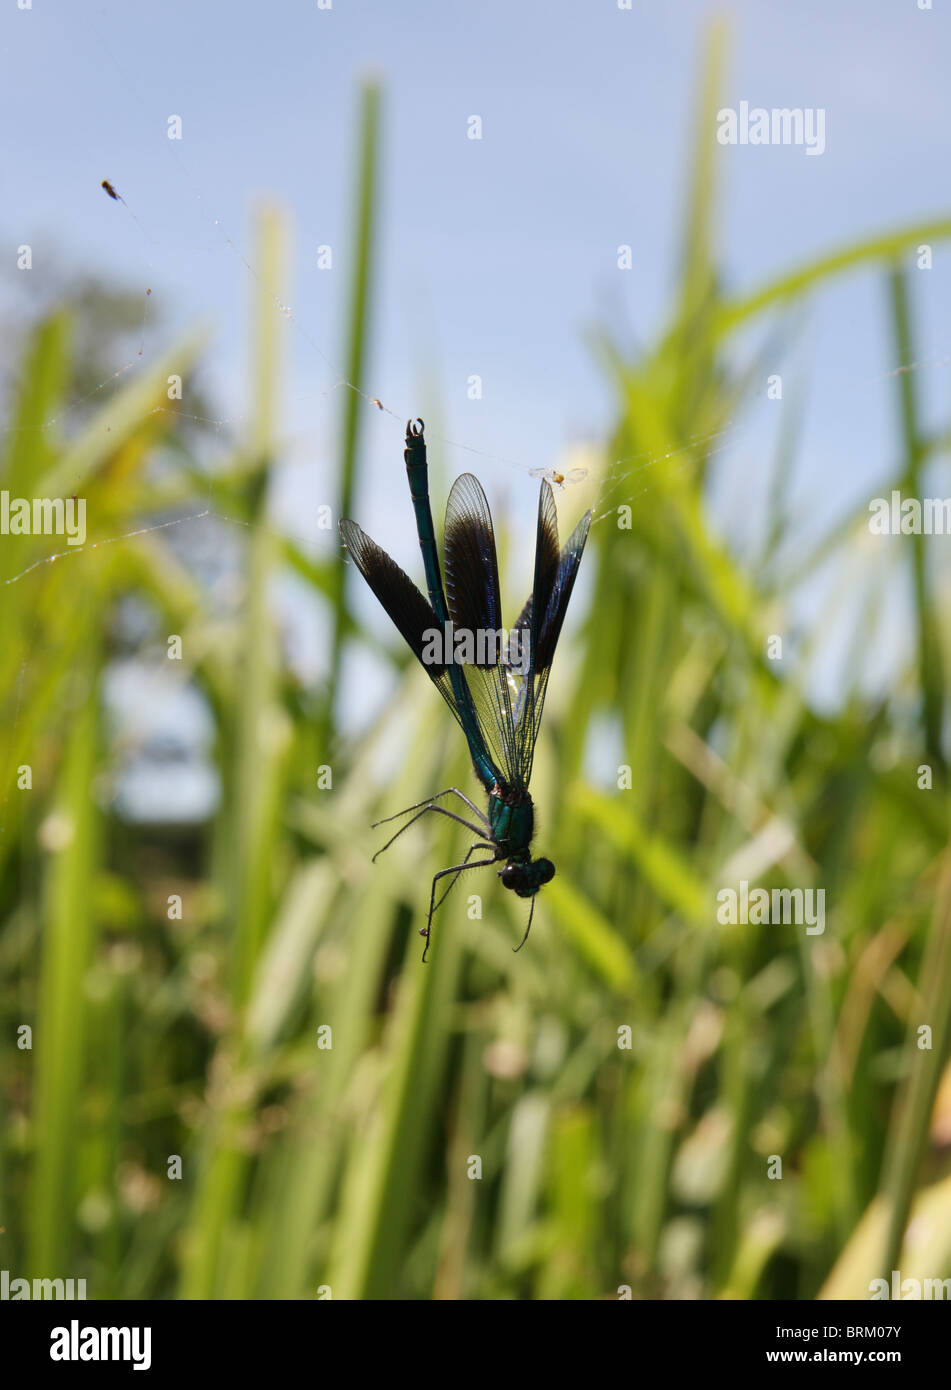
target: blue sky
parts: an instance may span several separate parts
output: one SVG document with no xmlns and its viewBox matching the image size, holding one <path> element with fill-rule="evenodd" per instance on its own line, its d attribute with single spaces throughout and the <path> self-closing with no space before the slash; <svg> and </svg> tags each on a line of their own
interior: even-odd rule
<svg viewBox="0 0 951 1390">
<path fill-rule="evenodd" d="M 330 468 L 343 400 L 335 391 L 348 275 L 357 86 L 362 73 L 376 71 L 385 83 L 378 261 L 368 390 L 401 415 L 430 414 L 436 433 L 494 456 L 474 461 L 490 496 L 504 495 L 521 515 L 533 513 L 537 486 L 523 471 L 556 463 L 565 444 L 608 427 L 612 407 L 583 335 L 607 320 L 630 342 L 647 341 L 662 321 L 676 275 L 680 216 L 706 22 L 720 12 L 730 20 L 729 63 L 722 104 L 825 108 L 828 149 L 817 159 L 796 148 L 722 149 L 721 259 L 729 286 L 742 290 L 833 245 L 947 211 L 951 103 L 948 5 L 921 12 L 915 0 L 765 0 L 721 6 L 636 0 L 626 12 L 613 0 L 487 0 L 478 4 L 335 0 L 329 12 L 306 0 L 273 5 L 185 0 L 38 0 L 30 11 L 5 5 L 0 18 L 3 220 L 8 246 L 30 241 L 38 277 L 47 255 L 151 291 L 167 323 L 147 333 L 145 362 L 195 319 L 212 325 L 208 372 L 222 416 L 235 422 L 245 412 L 250 275 L 225 234 L 252 260 L 248 221 L 256 198 L 270 195 L 286 208 L 293 233 L 293 271 L 286 297 L 301 331 L 288 323 L 281 514 L 304 537 Z M 850 276 L 816 301 L 805 323 L 796 361 L 808 384 L 808 413 L 796 485 L 830 519 L 851 500 L 872 493 L 894 458 L 894 386 L 881 274 Z M 373 481 L 356 514 L 408 567 L 415 562 L 402 476 L 400 423 L 369 408 L 364 419 L 365 476 Z M 937 248 L 935 269 L 915 276 L 920 391 L 934 410 L 946 401 L 951 340 L 951 245 Z M 770 457 L 777 415 L 764 404 L 731 440 L 723 498 L 742 496 Z M 474 465 L 472 454 L 433 446 L 442 480 Z M 101 178 L 112 179 L 137 219 L 102 194 Z M 472 372 L 484 378 L 484 399 L 468 401 L 465 386 Z M 475 112 L 485 123 L 482 141 L 466 140 L 466 120 Z M 334 271 L 316 269 L 316 247 L 334 246 Z M 616 246 L 634 247 L 634 269 L 616 270 Z M 165 124 L 172 113 L 182 118 L 184 139 L 170 143 Z"/>
</svg>

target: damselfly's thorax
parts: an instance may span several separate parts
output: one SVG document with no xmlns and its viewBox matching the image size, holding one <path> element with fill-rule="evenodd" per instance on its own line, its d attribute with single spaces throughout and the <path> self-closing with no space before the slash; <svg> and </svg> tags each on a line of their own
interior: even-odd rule
<svg viewBox="0 0 951 1390">
<path fill-rule="evenodd" d="M 497 782 L 489 794 L 489 822 L 497 856 L 507 861 L 499 873 L 501 884 L 523 898 L 533 897 L 554 875 L 555 869 L 551 860 L 543 858 L 532 860 L 530 846 L 534 830 L 534 809 L 531 796 L 526 789 Z"/>
<path fill-rule="evenodd" d="M 497 781 L 489 793 L 488 816 L 492 840 L 498 848 L 498 858 L 526 856 L 534 833 L 534 809 L 531 796 L 526 789 L 511 786 Z"/>
</svg>

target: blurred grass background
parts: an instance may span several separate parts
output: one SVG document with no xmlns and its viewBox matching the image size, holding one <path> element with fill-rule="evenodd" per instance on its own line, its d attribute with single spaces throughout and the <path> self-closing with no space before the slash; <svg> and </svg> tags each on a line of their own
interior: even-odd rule
<svg viewBox="0 0 951 1390">
<path fill-rule="evenodd" d="M 909 269 L 916 246 L 951 234 L 951 220 L 876 234 L 736 299 L 723 286 L 716 259 L 714 144 L 698 139 L 684 220 L 681 282 L 664 335 L 633 358 L 605 336 L 594 345 L 616 395 L 616 422 L 598 457 L 652 459 L 648 497 L 607 478 L 575 601 L 575 627 L 558 652 L 533 783 L 544 851 L 558 864 L 525 951 L 513 956 L 524 915 L 487 874 L 466 879 L 440 911 L 426 968 L 417 934 L 431 873 L 461 857 L 459 826 L 422 823 L 373 867 L 371 822 L 450 784 L 473 788 L 462 740 L 432 691 L 392 641 L 395 693 L 358 737 L 340 725 L 346 653 L 370 643 L 350 607 L 358 581 L 338 551 L 315 561 L 269 527 L 268 498 L 279 463 L 283 221 L 265 209 L 256 226 L 251 420 L 229 456 L 202 470 L 185 422 L 168 407 L 167 376 L 201 359 L 199 340 L 177 345 L 69 431 L 62 422 L 77 378 L 76 313 L 65 308 L 34 325 L 5 433 L 0 483 L 15 496 L 85 495 L 95 550 L 22 573 L 51 550 L 47 537 L 0 544 L 0 1012 L 0 1263 L 18 1277 L 86 1277 L 91 1298 L 351 1298 L 484 1299 L 642 1297 L 865 1297 L 872 1278 L 951 1275 L 951 934 L 941 573 L 919 537 L 889 548 L 870 583 L 865 503 L 804 553 L 787 500 L 796 453 L 795 417 L 770 461 L 770 511 L 760 554 L 738 556 L 714 524 L 707 502 L 720 456 L 706 441 L 742 420 L 801 305 L 840 275 L 861 268 L 883 280 L 883 328 L 900 363 L 917 358 Z M 132 599 L 154 620 L 134 648 L 142 662 L 165 663 L 167 635 L 182 636 L 181 677 L 206 699 L 220 798 L 206 823 L 178 829 L 123 818 L 112 793 L 123 750 L 105 710 L 109 663 L 130 646 L 118 619 Z M 818 713 L 807 696 L 810 637 L 768 661 L 766 637 L 785 632 L 791 597 L 827 564 L 865 584 L 853 642 L 866 643 L 885 586 L 908 581 L 916 658 L 873 703 L 854 680 L 833 712 Z M 348 380 L 362 387 L 372 318 L 378 91 L 365 89 L 355 181 L 357 256 L 345 357 Z M 716 892 L 737 880 L 826 889 L 827 932 L 717 924 Z M 290 571 L 332 615 L 323 682 L 302 689 L 274 614 L 274 584 Z M 225 516 L 240 545 L 240 600 L 224 608 L 188 554 L 185 527 L 119 536 L 208 508 Z M 910 371 L 893 377 L 897 448 L 892 485 L 911 493 L 948 447 L 947 430 L 925 432 Z M 345 391 L 338 458 L 318 460 L 337 515 L 353 514 L 365 399 Z M 631 785 L 611 791 L 585 775 L 591 741 L 606 725 L 616 734 Z M 590 458 L 592 484 L 559 495 L 564 527 L 597 497 L 598 460 Z M 719 67 L 713 44 L 697 129 L 713 128 Z M 381 775 L 381 750 L 397 733 L 406 752 L 393 777 Z M 619 529 L 612 508 L 631 499 L 631 529 Z M 750 338 L 767 329 L 770 354 L 749 355 Z M 466 894 L 483 894 L 484 917 L 470 921 Z M 933 790 L 918 790 L 919 764 L 933 768 Z M 920 1024 L 934 1029 L 931 1050 L 916 1047 Z"/>
</svg>

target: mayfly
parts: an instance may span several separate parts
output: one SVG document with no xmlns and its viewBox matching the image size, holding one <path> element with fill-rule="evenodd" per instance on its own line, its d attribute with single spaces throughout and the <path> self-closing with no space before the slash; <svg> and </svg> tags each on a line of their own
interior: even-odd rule
<svg viewBox="0 0 951 1390">
<path fill-rule="evenodd" d="M 552 487 L 546 478 L 540 486 L 533 590 L 506 642 L 502 640 L 500 591 L 493 523 L 483 489 L 473 474 L 463 473 L 452 486 L 447 505 L 444 535 L 444 586 L 430 504 L 423 421 L 407 423 L 404 456 L 429 596 L 429 602 L 387 553 L 349 519 L 339 522 L 342 539 L 363 577 L 451 709 L 466 738 L 475 771 L 489 799 L 486 815 L 459 788 L 451 787 L 377 824 L 412 816 L 378 852 L 382 853 L 422 815 L 433 811 L 460 823 L 478 837 L 461 863 L 438 871 L 432 881 L 423 961 L 428 951 L 433 915 L 464 870 L 504 862 L 498 873 L 503 886 L 532 901 L 528 923 L 518 951 L 529 937 L 536 893 L 553 878 L 555 867 L 547 857 L 531 858 L 534 812 L 529 783 L 551 665 L 590 526 L 591 510 L 581 519 L 564 548 L 560 549 Z M 464 816 L 437 803 L 452 794 L 469 809 Z M 498 634 L 498 642 L 460 641 L 466 635 Z M 436 901 L 437 884 L 450 874 L 451 881 Z M 487 857 L 472 859 L 481 850 Z"/>
</svg>

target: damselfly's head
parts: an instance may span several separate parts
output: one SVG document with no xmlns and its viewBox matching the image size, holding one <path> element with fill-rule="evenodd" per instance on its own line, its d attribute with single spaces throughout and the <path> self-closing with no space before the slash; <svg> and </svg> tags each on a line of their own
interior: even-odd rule
<svg viewBox="0 0 951 1390">
<path fill-rule="evenodd" d="M 555 866 L 549 859 L 542 857 L 533 861 L 510 859 L 498 873 L 503 886 L 513 890 L 519 897 L 526 898 L 533 897 L 543 885 L 551 881 L 555 873 Z"/>
<path fill-rule="evenodd" d="M 504 887 L 514 890 L 519 897 L 531 899 L 530 913 L 525 933 L 518 947 L 513 948 L 516 952 L 520 950 L 528 938 L 534 913 L 535 897 L 543 885 L 551 881 L 555 873 L 555 866 L 549 859 L 542 857 L 532 861 L 527 858 L 510 858 L 499 872 L 499 876 Z"/>
</svg>

